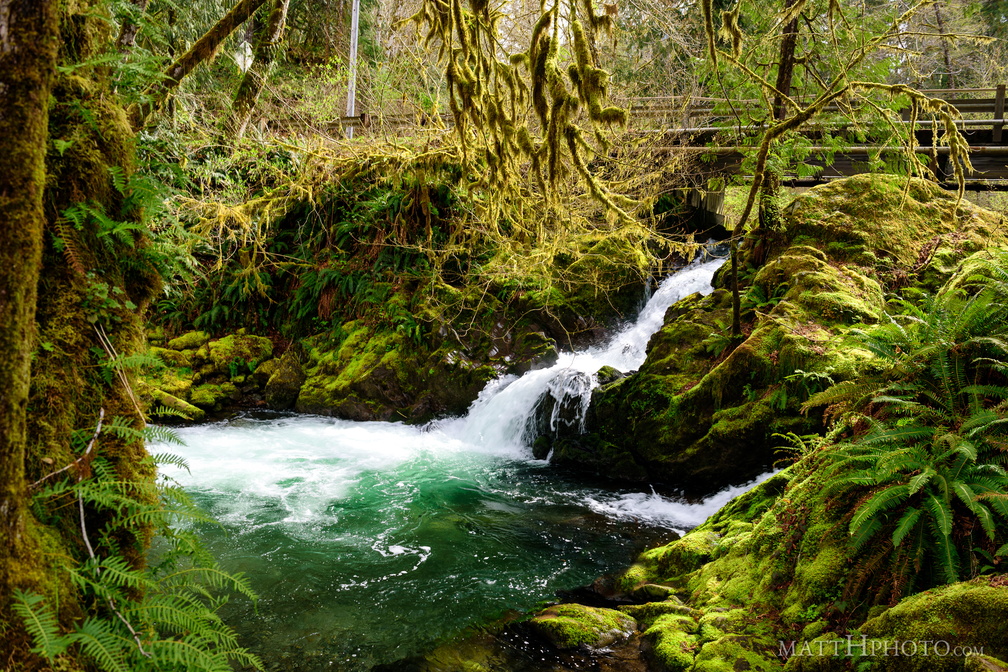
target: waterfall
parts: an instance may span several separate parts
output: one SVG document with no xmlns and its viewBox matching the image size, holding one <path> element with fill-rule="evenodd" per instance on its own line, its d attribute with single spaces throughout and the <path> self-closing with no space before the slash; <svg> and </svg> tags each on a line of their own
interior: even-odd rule
<svg viewBox="0 0 1008 672">
<path fill-rule="evenodd" d="M 489 383 L 463 418 L 437 421 L 430 427 L 472 445 L 485 446 L 496 451 L 506 447 L 517 453 L 527 454 L 529 445 L 542 432 L 563 429 L 582 433 L 592 392 L 599 384 L 597 373 L 605 365 L 625 373 L 636 370 L 645 361 L 648 340 L 663 324 L 665 312 L 673 303 L 693 293 L 709 294 L 712 290 L 711 279 L 724 260 L 697 261 L 665 279 L 657 290 L 653 292 L 637 318 L 614 335 L 605 343 L 580 352 L 564 352 L 553 366 L 528 372 L 520 376 L 505 376 Z"/>
<path fill-rule="evenodd" d="M 600 574 L 629 565 L 641 550 L 668 538 L 668 529 L 692 528 L 745 487 L 731 488 L 703 502 L 682 502 L 631 486 L 601 487 L 580 482 L 529 458 L 530 418 L 538 417 L 546 427 L 580 429 L 599 368 L 607 364 L 625 372 L 642 365 L 649 336 L 661 327 L 668 306 L 690 293 L 711 291 L 710 280 L 720 261 L 693 265 L 662 282 L 636 320 L 599 347 L 562 355 L 556 366 L 491 381 L 464 417 L 438 421 L 422 428 L 398 423 L 349 421 L 313 416 L 262 418 L 251 416 L 178 429 L 185 446 L 157 446 L 153 452 L 171 451 L 188 461 L 190 471 L 167 465 L 162 472 L 180 485 L 222 525 L 198 528 L 225 568 L 246 573 L 261 596 L 258 608 L 235 602 L 230 616 L 272 669 L 287 669 L 298 660 L 298 670 L 360 672 L 423 652 L 472 625 L 497 619 L 506 609 L 531 609 L 558 591 L 589 583 Z M 547 414 L 540 405 L 546 395 L 554 403 Z"/>
</svg>

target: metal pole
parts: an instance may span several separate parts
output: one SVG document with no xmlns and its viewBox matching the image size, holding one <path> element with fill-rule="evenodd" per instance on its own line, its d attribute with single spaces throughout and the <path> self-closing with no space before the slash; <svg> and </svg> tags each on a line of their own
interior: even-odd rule
<svg viewBox="0 0 1008 672">
<path fill-rule="evenodd" d="M 350 62 L 346 114 L 347 117 L 356 117 L 356 111 L 355 99 L 356 95 L 357 60 L 360 4 L 360 0 L 353 0 L 352 9 L 350 54 L 349 58 Z M 352 139 L 354 129 L 353 125 L 348 125 L 345 130 L 346 137 Z"/>
</svg>

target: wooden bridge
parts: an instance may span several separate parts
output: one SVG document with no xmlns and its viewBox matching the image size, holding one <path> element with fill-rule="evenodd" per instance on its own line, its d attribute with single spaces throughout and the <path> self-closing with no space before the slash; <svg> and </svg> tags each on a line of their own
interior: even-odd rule
<svg viewBox="0 0 1008 672">
<path fill-rule="evenodd" d="M 729 101 L 724 98 L 682 97 L 619 98 L 615 103 L 630 109 L 630 132 L 660 134 L 669 153 L 686 151 L 698 154 L 696 183 L 699 188 L 712 176 L 740 173 L 745 154 L 753 150 L 740 144 L 762 128 L 758 125 L 732 125 L 732 119 L 752 119 L 765 110 L 757 101 Z M 1008 136 L 1005 116 L 1006 86 L 984 89 L 926 90 L 921 93 L 949 102 L 963 117 L 957 124 L 970 146 L 970 159 L 976 171 L 967 178 L 967 188 L 977 190 L 1008 190 Z M 811 157 L 805 164 L 822 168 L 814 177 L 785 176 L 784 182 L 792 186 L 809 186 L 842 177 L 869 171 L 874 158 L 880 154 L 880 146 L 853 142 L 834 154 L 831 163 Z M 414 113 L 375 116 L 366 114 L 342 118 L 328 130 L 337 133 L 348 126 L 360 129 L 359 135 L 403 134 L 415 131 L 420 126 L 449 128 L 453 120 L 449 114 L 428 116 Z M 947 147 L 933 147 L 932 140 L 937 129 L 931 120 L 919 120 L 914 127 L 918 153 L 929 157 L 929 166 L 944 185 L 955 188 Z M 813 142 L 828 135 L 835 137 L 849 132 L 849 124 L 837 123 L 807 125 L 802 132 Z M 827 154 L 830 148 L 813 144 L 809 157 Z M 882 151 L 881 160 L 898 160 L 898 150 Z M 908 113 L 904 111 L 902 124 L 910 124 Z M 841 109 L 835 105 L 825 111 L 841 113 Z"/>
</svg>

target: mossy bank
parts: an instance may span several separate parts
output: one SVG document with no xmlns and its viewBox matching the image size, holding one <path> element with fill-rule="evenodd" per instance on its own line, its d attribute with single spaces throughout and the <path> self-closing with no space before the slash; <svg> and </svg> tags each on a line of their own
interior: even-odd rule
<svg viewBox="0 0 1008 672">
<path fill-rule="evenodd" d="M 870 354 L 851 347 L 845 337 L 853 330 L 880 322 L 895 300 L 935 293 L 962 260 L 973 252 L 1005 243 L 1008 233 L 999 214 L 972 205 L 928 182 L 867 174 L 816 187 L 796 198 L 785 210 L 785 232 L 751 234 L 741 251 L 743 339 L 731 338 L 731 293 L 727 264 L 717 276 L 713 294 L 687 297 L 668 309 L 663 328 L 651 338 L 641 370 L 595 390 L 586 421 L 588 434 L 560 436 L 551 445 L 554 464 L 626 480 L 664 485 L 702 496 L 730 484 L 743 483 L 770 469 L 785 442 L 772 436 L 785 433 L 806 434 L 821 430 L 820 418 L 800 411 L 809 396 L 834 383 L 855 379 L 873 366 Z"/>
</svg>

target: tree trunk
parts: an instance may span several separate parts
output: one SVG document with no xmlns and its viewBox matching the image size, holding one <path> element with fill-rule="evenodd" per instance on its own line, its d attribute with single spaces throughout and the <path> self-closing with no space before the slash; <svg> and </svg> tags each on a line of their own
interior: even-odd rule
<svg viewBox="0 0 1008 672">
<path fill-rule="evenodd" d="M 778 205 L 781 175 L 776 169 L 765 169 L 760 186 L 757 229 L 759 234 L 753 250 L 752 261 L 759 265 L 764 259 L 768 242 L 767 238 L 782 228 L 780 209 Z M 773 121 L 780 122 L 787 118 L 787 105 L 784 98 L 790 96 L 795 62 L 795 55 L 798 33 L 798 16 L 783 26 L 772 107 Z M 740 288 L 738 284 L 736 250 L 733 246 L 732 255 L 732 277 L 733 309 L 732 337 L 741 338 L 740 309 Z M 783 10 L 786 12 L 794 6 L 796 0 L 784 0 Z M 737 237 L 745 232 L 734 232 L 732 245 L 736 245 Z"/>
<path fill-rule="evenodd" d="M 949 40 L 945 37 L 940 37 L 942 46 L 945 67 L 946 67 L 948 87 L 952 89 L 956 88 L 949 48 Z M 940 3 L 934 3 L 934 10 L 937 26 L 940 34 L 944 35 L 946 31 L 942 14 L 940 10 Z"/>
<path fill-rule="evenodd" d="M 264 4 L 265 0 L 239 0 L 239 2 L 206 33 L 184 54 L 169 66 L 164 73 L 164 79 L 148 88 L 144 96 L 146 102 L 131 107 L 129 114 L 133 128 L 137 130 L 145 126 L 151 115 L 161 107 L 167 98 L 187 75 L 191 73 L 198 65 L 212 56 L 228 36 L 248 19 L 258 8 Z"/>
<path fill-rule="evenodd" d="M 36 303 L 45 220 L 43 201 L 50 94 L 54 79 L 59 39 L 58 0 L 8 0 L 0 5 L 0 612 L 6 612 L 11 590 L 24 580 L 16 568 L 27 548 L 24 536 L 26 487 L 25 476 L 26 416 L 29 393 L 31 352 L 34 348 Z"/>
<path fill-rule="evenodd" d="M 781 45 L 775 86 L 776 92 L 773 99 L 773 119 L 778 122 L 783 121 L 787 115 L 785 97 L 790 96 L 795 62 L 795 54 L 798 32 L 798 18 L 796 17 L 783 27 Z M 765 177 L 761 187 L 758 220 L 759 226 L 765 230 L 770 231 L 779 229 L 781 225 L 778 203 L 780 183 L 780 173 L 770 170 Z M 785 0 L 784 5 L 785 12 L 795 5 L 796 0 Z"/>
<path fill-rule="evenodd" d="M 290 0 L 276 0 L 264 30 L 260 35 L 255 48 L 253 62 L 245 74 L 237 90 L 227 128 L 237 140 L 243 137 L 262 89 L 270 72 L 276 52 L 282 40 Z"/>
</svg>

